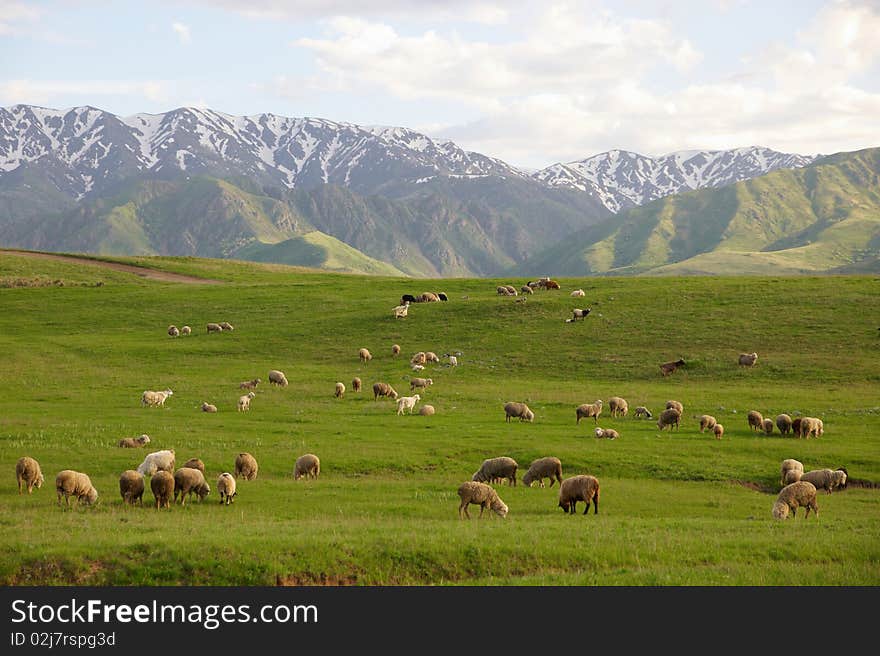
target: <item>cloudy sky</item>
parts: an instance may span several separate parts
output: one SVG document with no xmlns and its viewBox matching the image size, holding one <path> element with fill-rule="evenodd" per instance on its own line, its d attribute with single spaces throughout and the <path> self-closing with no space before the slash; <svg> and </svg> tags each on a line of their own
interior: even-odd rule
<svg viewBox="0 0 880 656">
<path fill-rule="evenodd" d="M 690 149 L 717 149 L 756 145 L 805 154 L 830 153 L 880 145 L 880 0 L 292 0 L 0 0 L 0 107 L 24 103 L 59 109 L 88 104 L 120 115 L 163 112 L 182 106 L 201 106 L 236 115 L 268 113 L 298 117 L 310 116 L 357 124 L 406 126 L 523 167 L 538 168 L 619 148 L 650 155 Z"/>
</svg>

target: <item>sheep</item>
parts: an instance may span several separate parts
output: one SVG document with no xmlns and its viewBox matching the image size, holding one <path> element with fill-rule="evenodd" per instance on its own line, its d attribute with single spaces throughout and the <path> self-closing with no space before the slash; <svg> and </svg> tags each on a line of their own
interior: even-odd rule
<svg viewBox="0 0 880 656">
<path fill-rule="evenodd" d="M 340 382 L 336 382 L 335 387 L 335 391 L 334 396 L 337 398 L 342 398 L 345 393 L 345 387 L 344 383 Z"/>
<path fill-rule="evenodd" d="M 202 474 L 205 474 L 205 467 L 204 463 L 201 459 L 193 457 L 186 461 L 183 466 L 185 468 L 191 468 L 196 469 L 202 472 Z"/>
<path fill-rule="evenodd" d="M 398 394 L 390 384 L 383 382 L 377 382 L 373 384 L 374 400 L 378 400 L 379 396 L 386 397 L 390 397 L 395 400 L 398 398 Z"/>
<path fill-rule="evenodd" d="M 699 424 L 701 433 L 708 429 L 713 429 L 717 423 L 716 417 L 706 414 L 700 416 Z"/>
<path fill-rule="evenodd" d="M 724 428 L 722 424 L 716 423 L 712 430 L 715 437 L 715 439 L 722 439 L 724 432 Z"/>
<path fill-rule="evenodd" d="M 135 438 L 130 437 L 121 439 L 117 442 L 117 446 L 123 448 L 140 448 L 151 442 L 151 438 L 147 434 L 143 434 Z"/>
<path fill-rule="evenodd" d="M 814 485 L 817 489 L 824 489 L 828 495 L 836 488 L 846 489 L 847 473 L 846 468 L 841 468 L 834 470 L 825 468 L 823 469 L 807 471 L 802 474 L 799 480 L 808 482 Z"/>
<path fill-rule="evenodd" d="M 534 481 L 538 481 L 541 488 L 545 487 L 543 479 L 550 478 L 550 488 L 557 480 L 561 485 L 562 479 L 562 466 L 559 458 L 550 456 L 534 460 L 530 465 L 527 471 L 522 478 L 522 484 L 529 488 Z"/>
<path fill-rule="evenodd" d="M 750 410 L 747 415 L 747 419 L 749 427 L 753 430 L 758 431 L 763 430 L 764 425 L 763 424 L 764 420 L 762 414 L 758 411 L 754 410 Z"/>
<path fill-rule="evenodd" d="M 679 411 L 683 416 L 684 412 L 683 404 L 676 400 L 667 400 L 665 407 L 667 409 L 673 408 Z"/>
<path fill-rule="evenodd" d="M 488 483 L 498 479 L 507 480 L 510 485 L 517 486 L 516 473 L 518 466 L 517 462 L 512 458 L 504 456 L 484 460 L 479 468 L 472 476 L 472 481 Z"/>
<path fill-rule="evenodd" d="M 364 348 L 360 348 L 358 352 L 361 363 L 364 364 L 368 363 L 372 358 L 372 354 L 368 349 Z"/>
<path fill-rule="evenodd" d="M 194 493 L 197 495 L 200 501 L 204 500 L 210 492 L 210 487 L 206 481 L 203 473 L 197 469 L 184 467 L 174 471 L 174 502 L 180 501 L 181 505 L 185 506 L 187 497 L 191 497 Z"/>
<path fill-rule="evenodd" d="M 18 492 L 20 496 L 25 486 L 29 495 L 31 494 L 34 487 L 41 488 L 44 481 L 44 477 L 42 473 L 41 468 L 37 460 L 29 456 L 21 456 L 16 463 L 16 476 L 18 487 Z"/>
<path fill-rule="evenodd" d="M 740 354 L 738 360 L 738 364 L 741 366 L 745 366 L 750 367 L 755 365 L 759 354 L 753 352 L 749 354 Z"/>
<path fill-rule="evenodd" d="M 477 504 L 481 507 L 479 518 L 482 518 L 484 512 L 487 507 L 504 519 L 509 511 L 508 507 L 501 499 L 496 490 L 489 485 L 485 483 L 474 481 L 466 481 L 459 486 L 457 491 L 460 498 L 459 513 L 460 520 L 466 517 L 470 519 L 468 508 L 469 504 Z"/>
<path fill-rule="evenodd" d="M 628 404 L 626 400 L 621 397 L 614 396 L 609 399 L 608 403 L 611 417 L 625 417 L 628 413 Z"/>
<path fill-rule="evenodd" d="M 619 433 L 613 429 L 604 429 L 600 427 L 595 427 L 594 433 L 596 438 L 602 438 L 615 439 L 619 437 Z"/>
<path fill-rule="evenodd" d="M 422 416 L 430 416 L 435 414 L 435 409 L 433 405 L 425 404 L 420 407 L 418 414 Z"/>
<path fill-rule="evenodd" d="M 765 434 L 770 435 L 773 433 L 774 424 L 773 420 L 769 419 L 770 418 L 765 418 L 762 423 Z"/>
<path fill-rule="evenodd" d="M 255 397 L 255 392 L 252 391 L 247 394 L 239 397 L 237 405 L 237 409 L 239 412 L 246 411 L 250 410 L 250 405 L 251 399 Z"/>
<path fill-rule="evenodd" d="M 499 295 L 509 296 L 512 295 L 516 295 L 516 289 L 512 288 L 505 285 L 500 285 L 496 287 L 496 293 Z"/>
<path fill-rule="evenodd" d="M 647 418 L 649 419 L 653 417 L 652 412 L 644 406 L 639 406 L 634 409 L 634 414 L 636 418 Z"/>
<path fill-rule="evenodd" d="M 533 294 L 534 290 L 528 285 L 525 285 L 521 286 L 520 291 L 523 294 Z"/>
<path fill-rule="evenodd" d="M 793 422 L 791 417 L 787 414 L 783 413 L 778 415 L 775 419 L 775 423 L 777 428 L 781 434 L 785 435 L 791 432 Z"/>
<path fill-rule="evenodd" d="M 256 389 L 258 385 L 262 382 L 261 378 L 255 378 L 248 381 L 243 381 L 239 383 L 239 389 L 254 390 Z"/>
<path fill-rule="evenodd" d="M 394 317 L 399 319 L 402 318 L 406 318 L 408 315 L 408 311 L 409 303 L 405 303 L 407 304 L 400 305 L 393 308 L 392 311 Z"/>
<path fill-rule="evenodd" d="M 411 369 L 416 372 L 423 371 L 425 368 L 425 366 L 420 364 L 411 364 Z"/>
<path fill-rule="evenodd" d="M 427 362 L 427 356 L 425 352 L 421 351 L 416 353 L 411 357 L 410 362 L 411 365 L 425 365 Z"/>
<path fill-rule="evenodd" d="M 126 470 L 121 475 L 119 481 L 119 489 L 123 502 L 133 505 L 137 502 L 143 506 L 143 496 L 145 488 L 145 480 L 143 475 L 134 470 Z"/>
<path fill-rule="evenodd" d="M 235 478 L 229 472 L 224 472 L 219 475 L 217 482 L 217 487 L 220 498 L 220 503 L 224 505 L 229 505 L 233 503 L 234 498 L 237 494 Z"/>
<path fill-rule="evenodd" d="M 534 418 L 534 413 L 525 403 L 519 402 L 507 402 L 504 406 L 506 417 L 506 422 L 509 423 L 512 417 L 518 417 L 521 421 L 532 422 Z"/>
<path fill-rule="evenodd" d="M 582 418 L 586 418 L 593 417 L 596 424 L 598 423 L 598 417 L 602 411 L 603 401 L 600 399 L 591 404 L 582 404 L 576 408 L 576 424 L 578 424 Z"/>
<path fill-rule="evenodd" d="M 578 319 L 583 320 L 590 314 L 591 308 L 582 309 L 580 308 L 574 308 L 572 311 L 572 317 L 566 322 L 572 323 L 578 320 Z"/>
<path fill-rule="evenodd" d="M 173 395 L 173 391 L 169 389 L 162 391 L 145 390 L 142 395 L 142 406 L 158 407 L 160 406 L 164 407 L 164 404 L 167 398 Z"/>
<path fill-rule="evenodd" d="M 781 480 L 784 486 L 785 483 L 786 473 L 790 471 L 795 471 L 803 474 L 804 470 L 804 466 L 799 460 L 788 458 L 790 459 L 784 459 L 781 464 Z"/>
<path fill-rule="evenodd" d="M 352 391 L 356 392 L 360 392 L 362 388 L 362 380 L 358 377 L 354 377 L 351 382 Z"/>
<path fill-rule="evenodd" d="M 439 301 L 446 302 L 448 301 L 448 296 L 446 293 L 442 292 L 437 292 L 436 294 L 439 300 Z"/>
<path fill-rule="evenodd" d="M 560 285 L 557 281 L 551 280 L 546 280 L 544 284 L 545 289 L 550 290 L 557 290 L 561 289 Z"/>
<path fill-rule="evenodd" d="M 391 349 L 392 357 L 395 357 L 399 355 L 401 351 L 401 349 L 400 345 L 396 343 L 392 345 Z"/>
<path fill-rule="evenodd" d="M 812 483 L 805 481 L 798 481 L 785 486 L 778 495 L 771 511 L 773 518 L 782 520 L 787 518 L 790 510 L 792 517 L 796 516 L 797 507 L 806 507 L 805 519 L 809 517 L 810 510 L 814 511 L 815 516 L 818 520 L 817 489 Z"/>
<path fill-rule="evenodd" d="M 213 404 L 209 404 L 208 402 L 203 402 L 201 406 L 201 411 L 208 413 L 214 413 L 218 412 L 217 406 Z"/>
<path fill-rule="evenodd" d="M 792 432 L 794 436 L 800 437 L 800 428 L 802 421 L 803 417 L 797 417 L 792 420 Z"/>
<path fill-rule="evenodd" d="M 294 470 L 294 481 L 304 477 L 307 478 L 317 479 L 320 473 L 320 459 L 314 454 L 309 453 L 296 458 Z"/>
<path fill-rule="evenodd" d="M 142 463 L 137 467 L 137 471 L 145 476 L 152 476 L 158 471 L 167 471 L 173 474 L 175 467 L 175 451 L 171 449 L 152 452 L 146 455 Z"/>
<path fill-rule="evenodd" d="M 427 351 L 425 354 L 426 363 L 430 362 L 433 363 L 439 363 L 440 359 L 438 355 L 434 352 Z"/>
<path fill-rule="evenodd" d="M 439 302 L 440 298 L 436 294 L 432 292 L 424 292 L 417 298 L 417 302 Z"/>
<path fill-rule="evenodd" d="M 666 408 L 660 413 L 657 423 L 658 429 L 661 431 L 668 426 L 670 430 L 677 429 L 679 426 L 681 417 L 681 413 L 675 408 Z"/>
<path fill-rule="evenodd" d="M 180 334 L 180 330 L 174 325 L 170 325 L 167 330 L 168 335 L 172 337 L 178 337 Z"/>
<path fill-rule="evenodd" d="M 58 505 L 61 504 L 62 497 L 65 499 L 67 507 L 70 507 L 70 497 L 72 496 L 80 503 L 87 505 L 91 505 L 95 503 L 98 497 L 98 493 L 87 474 L 71 470 L 63 470 L 56 475 L 55 485 L 57 494 Z"/>
<path fill-rule="evenodd" d="M 573 290 L 570 294 L 571 297 L 585 297 L 585 293 L 583 289 L 575 289 L 577 290 Z"/>
<path fill-rule="evenodd" d="M 224 322 L 220 322 L 219 327 L 224 331 L 233 331 L 234 327 L 229 323 L 225 321 Z"/>
<path fill-rule="evenodd" d="M 282 371 L 278 370 L 271 370 L 268 374 L 269 383 L 283 387 L 288 386 L 288 381 L 285 375 Z"/>
<path fill-rule="evenodd" d="M 192 329 L 189 325 L 185 325 L 180 328 L 180 331 L 181 335 L 189 335 L 192 333 Z"/>
<path fill-rule="evenodd" d="M 408 409 L 411 415 L 415 406 L 415 405 L 421 398 L 419 394 L 416 394 L 412 396 L 406 396 L 397 398 L 397 415 L 405 414 Z"/>
<path fill-rule="evenodd" d="M 253 480 L 257 478 L 259 468 L 256 459 L 249 452 L 242 452 L 237 455 L 234 465 L 234 478 L 242 477 L 245 480 Z"/>
<path fill-rule="evenodd" d="M 598 506 L 600 494 L 599 481 L 593 476 L 583 474 L 564 479 L 560 484 L 558 505 L 567 513 L 575 514 L 577 502 L 583 501 L 587 504 L 583 514 L 588 514 L 591 501 L 594 507 L 594 514 L 598 514 Z"/>
<path fill-rule="evenodd" d="M 410 387 L 411 391 L 418 389 L 425 390 L 429 386 L 433 384 L 433 380 L 430 378 L 425 378 L 415 377 L 410 380 Z"/>
<path fill-rule="evenodd" d="M 782 480 L 782 487 L 789 484 L 800 480 L 804 472 L 797 470 L 789 470 L 784 473 Z"/>
<path fill-rule="evenodd" d="M 173 496 L 175 483 L 172 473 L 163 470 L 158 472 L 151 477 L 150 484 L 151 490 L 155 500 L 155 505 L 157 509 L 163 507 L 170 508 L 170 503 Z"/>
<path fill-rule="evenodd" d="M 405 294 L 401 297 L 399 305 L 404 305 L 408 303 L 414 303 L 418 302 L 415 296 L 409 294 Z"/>
<path fill-rule="evenodd" d="M 217 323 L 208 323 L 206 326 L 206 333 L 218 332 L 222 332 L 223 328 Z"/>
<path fill-rule="evenodd" d="M 685 366 L 685 362 L 683 358 L 676 361 L 672 361 L 661 364 L 659 367 L 663 376 L 668 376 L 675 372 L 679 367 Z"/>
<path fill-rule="evenodd" d="M 818 437 L 822 435 L 824 431 L 824 426 L 822 420 L 814 417 L 803 417 L 799 426 L 799 436 L 808 439 L 812 436 Z"/>
</svg>

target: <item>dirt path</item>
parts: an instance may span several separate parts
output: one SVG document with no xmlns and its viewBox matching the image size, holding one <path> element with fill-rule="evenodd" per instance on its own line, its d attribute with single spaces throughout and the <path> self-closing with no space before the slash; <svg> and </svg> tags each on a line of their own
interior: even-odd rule
<svg viewBox="0 0 880 656">
<path fill-rule="evenodd" d="M 49 259 L 72 262 L 100 267 L 133 274 L 147 279 L 168 282 L 178 282 L 192 284 L 222 284 L 223 281 L 180 274 L 120 263 L 96 260 L 83 257 L 25 251 L 10 249 L 0 249 L 0 253 L 8 253 L 13 255 L 41 259 Z"/>
</svg>

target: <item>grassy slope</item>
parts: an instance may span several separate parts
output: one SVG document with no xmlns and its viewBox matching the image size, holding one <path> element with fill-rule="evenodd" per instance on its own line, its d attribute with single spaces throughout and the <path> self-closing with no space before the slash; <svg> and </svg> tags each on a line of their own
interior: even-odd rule
<svg viewBox="0 0 880 656">
<path fill-rule="evenodd" d="M 143 258 L 155 267 L 227 280 L 227 284 L 208 287 L 152 283 L 134 276 L 1 254 L 0 277 L 42 277 L 70 282 L 63 287 L 0 289 L 0 466 L 9 476 L 0 489 L 0 581 L 4 584 L 269 584 L 276 583 L 441 584 L 759 585 L 880 584 L 880 491 L 857 487 L 819 498 L 821 520 L 776 522 L 770 518 L 780 459 L 794 456 L 810 467 L 847 467 L 853 478 L 880 482 L 880 453 L 877 449 L 880 309 L 876 277 L 562 279 L 563 291 L 538 293 L 523 303 L 495 295 L 496 280 L 423 280 L 316 273 L 282 267 L 199 259 Z M 205 461 L 211 486 L 242 449 L 254 453 L 262 465 L 257 481 L 241 483 L 234 507 L 219 507 L 215 490 L 205 503 L 163 511 L 122 507 L 116 486 L 120 471 L 136 467 L 145 452 L 113 447 L 118 438 L 146 432 L 154 438 L 150 448 L 175 448 L 180 462 L 197 455 Z M 487 456 L 513 455 L 524 469 L 537 456 L 558 455 L 567 475 L 590 471 L 603 482 L 600 515 L 569 517 L 556 508 L 556 489 L 498 488 L 511 509 L 508 520 L 458 521 L 456 488 Z M 678 433 L 658 432 L 652 421 L 600 418 L 621 433 L 619 441 L 594 440 L 591 423 L 574 424 L 575 405 L 617 394 L 657 412 L 669 397 L 684 402 L 686 421 Z M 404 393 L 410 373 L 405 356 L 418 350 L 461 351 L 459 368 L 434 365 L 425 370 L 435 382 L 422 396 L 438 409 L 435 417 L 396 417 L 391 401 L 374 401 L 368 390 L 374 380 L 387 380 Z M 744 413 L 754 407 L 770 417 L 782 411 L 823 416 L 827 433 L 819 440 L 756 436 L 747 429 Z M 64 512 L 56 507 L 51 481 L 63 467 L 88 471 L 102 496 L 97 507 Z M 292 383 L 285 390 L 259 386 L 249 414 L 234 412 L 238 381 L 266 375 L 271 368 L 283 369 Z M 14 461 L 27 453 L 41 461 L 48 484 L 29 498 L 16 495 Z M 405 321 L 391 318 L 400 293 L 445 290 L 450 302 L 414 305 Z M 293 461 L 308 450 L 322 457 L 322 476 L 317 482 L 292 481 Z M 536 414 L 535 424 L 505 423 L 501 406 L 512 399 L 527 401 Z M 566 290 L 583 287 L 593 312 L 584 323 L 564 324 L 573 304 Z M 698 434 L 695 415 L 711 412 L 727 427 L 722 442 Z M 166 409 L 140 408 L 143 389 L 173 388 Z M 333 384 L 362 377 L 367 391 L 333 399 Z M 669 378 L 660 378 L 656 364 L 682 355 L 690 365 Z M 164 332 L 169 323 L 193 325 L 195 335 L 171 340 Z M 203 324 L 226 319 L 236 326 L 235 332 L 206 335 Z M 758 351 L 759 365 L 748 371 L 735 365 L 738 352 Z M 221 407 L 216 416 L 198 412 L 203 399 Z M 357 348 L 370 347 L 374 361 L 360 366 Z M 389 348 L 396 341 L 406 355 L 395 361 Z"/>
</svg>

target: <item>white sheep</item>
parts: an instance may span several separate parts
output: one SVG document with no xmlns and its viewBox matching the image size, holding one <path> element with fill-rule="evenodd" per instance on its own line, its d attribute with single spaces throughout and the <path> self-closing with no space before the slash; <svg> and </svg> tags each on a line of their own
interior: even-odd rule
<svg viewBox="0 0 880 656">
<path fill-rule="evenodd" d="M 217 323 L 208 323 L 206 326 L 206 333 L 218 332 L 222 332 L 223 328 Z"/>
<path fill-rule="evenodd" d="M 203 412 L 210 413 L 214 413 L 218 412 L 217 406 L 213 404 L 209 404 L 208 402 L 203 402 L 201 409 Z"/>
<path fill-rule="evenodd" d="M 146 455 L 142 463 L 137 467 L 137 471 L 145 476 L 152 476 L 158 471 L 166 471 L 173 474 L 175 467 L 175 451 L 171 449 L 152 452 Z"/>
<path fill-rule="evenodd" d="M 413 371 L 417 372 L 421 371 L 425 369 L 425 366 L 420 364 L 411 364 L 410 366 Z"/>
<path fill-rule="evenodd" d="M 429 351 L 425 352 L 425 357 L 426 363 L 430 362 L 431 363 L 440 363 L 440 358 L 436 353 Z"/>
<path fill-rule="evenodd" d="M 170 325 L 167 330 L 168 335 L 172 337 L 177 337 L 180 335 L 180 331 L 176 326 L 172 325 Z"/>
<path fill-rule="evenodd" d="M 774 424 L 773 420 L 769 419 L 770 418 L 765 418 L 762 423 L 765 434 L 770 435 L 773 433 Z"/>
<path fill-rule="evenodd" d="M 717 423 L 716 418 L 711 415 L 705 414 L 700 416 L 699 424 L 701 433 L 708 429 L 713 429 Z"/>
<path fill-rule="evenodd" d="M 247 394 L 239 397 L 237 405 L 237 409 L 239 412 L 246 411 L 250 410 L 250 405 L 251 399 L 255 398 L 255 392 L 252 391 Z"/>
<path fill-rule="evenodd" d="M 625 417 L 628 413 L 628 403 L 624 398 L 615 396 L 609 399 L 608 403 L 611 417 Z"/>
<path fill-rule="evenodd" d="M 117 443 L 117 446 L 124 448 L 140 448 L 151 442 L 151 438 L 147 434 L 143 434 L 135 438 L 129 437 L 120 439 Z"/>
<path fill-rule="evenodd" d="M 582 418 L 587 418 L 592 417 L 597 424 L 598 418 L 602 411 L 603 401 L 600 399 L 591 404 L 582 404 L 576 408 L 576 422 L 578 425 Z"/>
<path fill-rule="evenodd" d="M 721 423 L 716 423 L 712 429 L 715 439 L 722 439 L 724 432 L 724 427 Z"/>
<path fill-rule="evenodd" d="M 411 357 L 410 364 L 413 365 L 425 365 L 427 362 L 426 352 L 421 351 L 416 353 Z"/>
<path fill-rule="evenodd" d="M 245 480 L 254 480 L 257 476 L 259 468 L 258 464 L 254 456 L 247 452 L 237 454 L 234 465 L 234 477 L 237 478 L 240 476 Z"/>
<path fill-rule="evenodd" d="M 173 391 L 171 389 L 167 389 L 162 391 L 145 390 L 142 395 L 142 405 L 154 407 L 164 406 L 166 399 L 173 395 Z"/>
<path fill-rule="evenodd" d="M 619 435 L 617 431 L 613 429 L 604 429 L 600 427 L 595 427 L 594 433 L 596 438 L 605 438 L 613 440 L 619 437 Z"/>
<path fill-rule="evenodd" d="M 224 331 L 233 331 L 234 327 L 228 322 L 224 321 L 225 322 L 220 322 L 219 327 Z"/>
<path fill-rule="evenodd" d="M 71 470 L 62 470 L 56 477 L 55 485 L 56 489 L 58 504 L 61 505 L 62 496 L 65 500 L 67 507 L 70 507 L 70 496 L 74 497 L 78 502 L 87 505 L 91 505 L 95 503 L 98 497 L 98 493 L 87 474 Z"/>
<path fill-rule="evenodd" d="M 478 504 L 481 508 L 479 517 L 482 518 L 485 509 L 489 508 L 502 518 L 506 517 L 509 511 L 508 507 L 501 499 L 496 490 L 489 485 L 485 483 L 473 481 L 468 481 L 461 484 L 457 491 L 460 498 L 459 513 L 460 518 L 466 517 L 470 519 L 468 508 L 469 504 Z"/>
<path fill-rule="evenodd" d="M 34 487 L 41 488 L 44 481 L 44 477 L 41 471 L 41 468 L 37 460 L 29 456 L 24 456 L 19 458 L 16 464 L 16 476 L 18 487 L 18 493 L 21 495 L 24 487 L 30 495 Z"/>
<path fill-rule="evenodd" d="M 197 495 L 200 501 L 204 500 L 210 492 L 210 488 L 203 474 L 200 470 L 187 467 L 183 467 L 174 471 L 174 502 L 180 501 L 181 505 L 185 506 L 187 497 L 191 497 L 194 493 Z"/>
<path fill-rule="evenodd" d="M 271 370 L 268 375 L 268 379 L 271 385 L 272 384 L 284 387 L 288 386 L 288 380 L 283 372 L 279 370 Z"/>
<path fill-rule="evenodd" d="M 136 502 L 143 506 L 143 495 L 145 488 L 145 480 L 143 475 L 134 470 L 126 470 L 121 475 L 119 481 L 120 494 L 124 503 L 134 505 Z"/>
<path fill-rule="evenodd" d="M 317 479 L 320 473 L 320 459 L 314 454 L 309 453 L 296 458 L 294 470 L 294 481 L 304 477 L 307 478 Z"/>
<path fill-rule="evenodd" d="M 594 514 L 598 514 L 598 506 L 600 494 L 600 488 L 598 480 L 592 475 L 577 475 L 572 477 L 564 479 L 560 484 L 558 507 L 560 507 L 567 513 L 575 514 L 577 502 L 582 501 L 587 504 L 583 514 L 587 515 L 592 501 L 594 508 Z"/>
<path fill-rule="evenodd" d="M 580 308 L 574 308 L 572 311 L 572 317 L 565 322 L 572 323 L 578 320 L 578 319 L 583 320 L 590 314 L 591 308 L 582 309 Z"/>
<path fill-rule="evenodd" d="M 813 417 L 802 417 L 800 422 L 799 437 L 803 437 L 807 439 L 811 437 L 820 437 L 824 432 L 824 425 L 821 419 Z"/>
<path fill-rule="evenodd" d="M 397 398 L 397 415 L 405 414 L 408 409 L 411 415 L 416 404 L 421 398 L 419 394 L 416 394 L 412 396 L 406 396 Z"/>
<path fill-rule="evenodd" d="M 234 498 L 237 494 L 237 489 L 236 480 L 233 475 L 227 472 L 222 472 L 218 478 L 217 483 L 217 487 L 220 498 L 220 504 L 229 505 L 233 503 Z"/>
<path fill-rule="evenodd" d="M 518 417 L 521 422 L 532 422 L 534 419 L 534 413 L 525 403 L 519 402 L 507 402 L 504 406 L 506 417 L 506 422 L 510 423 L 511 417 Z"/>
<path fill-rule="evenodd" d="M 484 460 L 480 468 L 472 475 L 472 481 L 489 483 L 498 480 L 505 480 L 511 485 L 516 486 L 516 473 L 518 466 L 517 462 L 512 458 L 504 456 Z"/>
<path fill-rule="evenodd" d="M 399 355 L 401 351 L 401 347 L 397 344 L 393 344 L 391 349 L 392 353 L 392 357 L 395 357 Z"/>
<path fill-rule="evenodd" d="M 458 366 L 458 361 L 456 356 L 454 355 L 448 355 L 449 365 L 453 367 Z"/>
<path fill-rule="evenodd" d="M 368 349 L 364 348 L 360 348 L 358 352 L 361 363 L 365 364 L 369 362 L 372 358 L 372 354 Z"/>
<path fill-rule="evenodd" d="M 784 459 L 781 464 L 781 480 L 783 485 L 785 485 L 785 480 L 787 472 L 791 471 L 795 471 L 802 475 L 804 471 L 804 464 L 795 459 L 788 458 L 790 459 Z"/>
<path fill-rule="evenodd" d="M 405 304 L 394 307 L 392 311 L 394 317 L 399 319 L 401 318 L 405 318 L 408 316 L 408 312 L 409 302 L 405 303 Z"/>
<path fill-rule="evenodd" d="M 792 517 L 796 516 L 797 507 L 806 507 L 805 519 L 809 517 L 810 509 L 814 511 L 815 516 L 818 520 L 817 489 L 812 483 L 805 481 L 798 481 L 785 486 L 780 492 L 772 508 L 772 516 L 776 519 L 786 519 L 791 511 Z"/>
<path fill-rule="evenodd" d="M 550 488 L 557 480 L 561 485 L 562 479 L 562 466 L 559 458 L 551 456 L 537 459 L 532 462 L 527 471 L 522 478 L 522 482 L 526 487 L 530 487 L 533 481 L 538 481 L 541 488 L 545 487 L 543 479 L 550 478 Z"/>
<path fill-rule="evenodd" d="M 575 289 L 577 290 L 573 290 L 570 294 L 571 297 L 585 297 L 585 293 L 583 289 Z"/>
<path fill-rule="evenodd" d="M 829 494 L 836 489 L 845 489 L 847 480 L 847 472 L 843 467 L 836 470 L 823 469 L 807 471 L 802 474 L 799 480 L 811 483 L 818 489 L 823 489 Z"/>
<path fill-rule="evenodd" d="M 344 383 L 340 382 L 336 382 L 334 395 L 336 398 L 340 398 L 344 397 L 345 391 L 345 387 Z"/>
<path fill-rule="evenodd" d="M 184 325 L 184 326 L 180 328 L 180 331 L 181 335 L 190 335 L 192 331 L 191 327 L 187 325 Z"/>
</svg>

